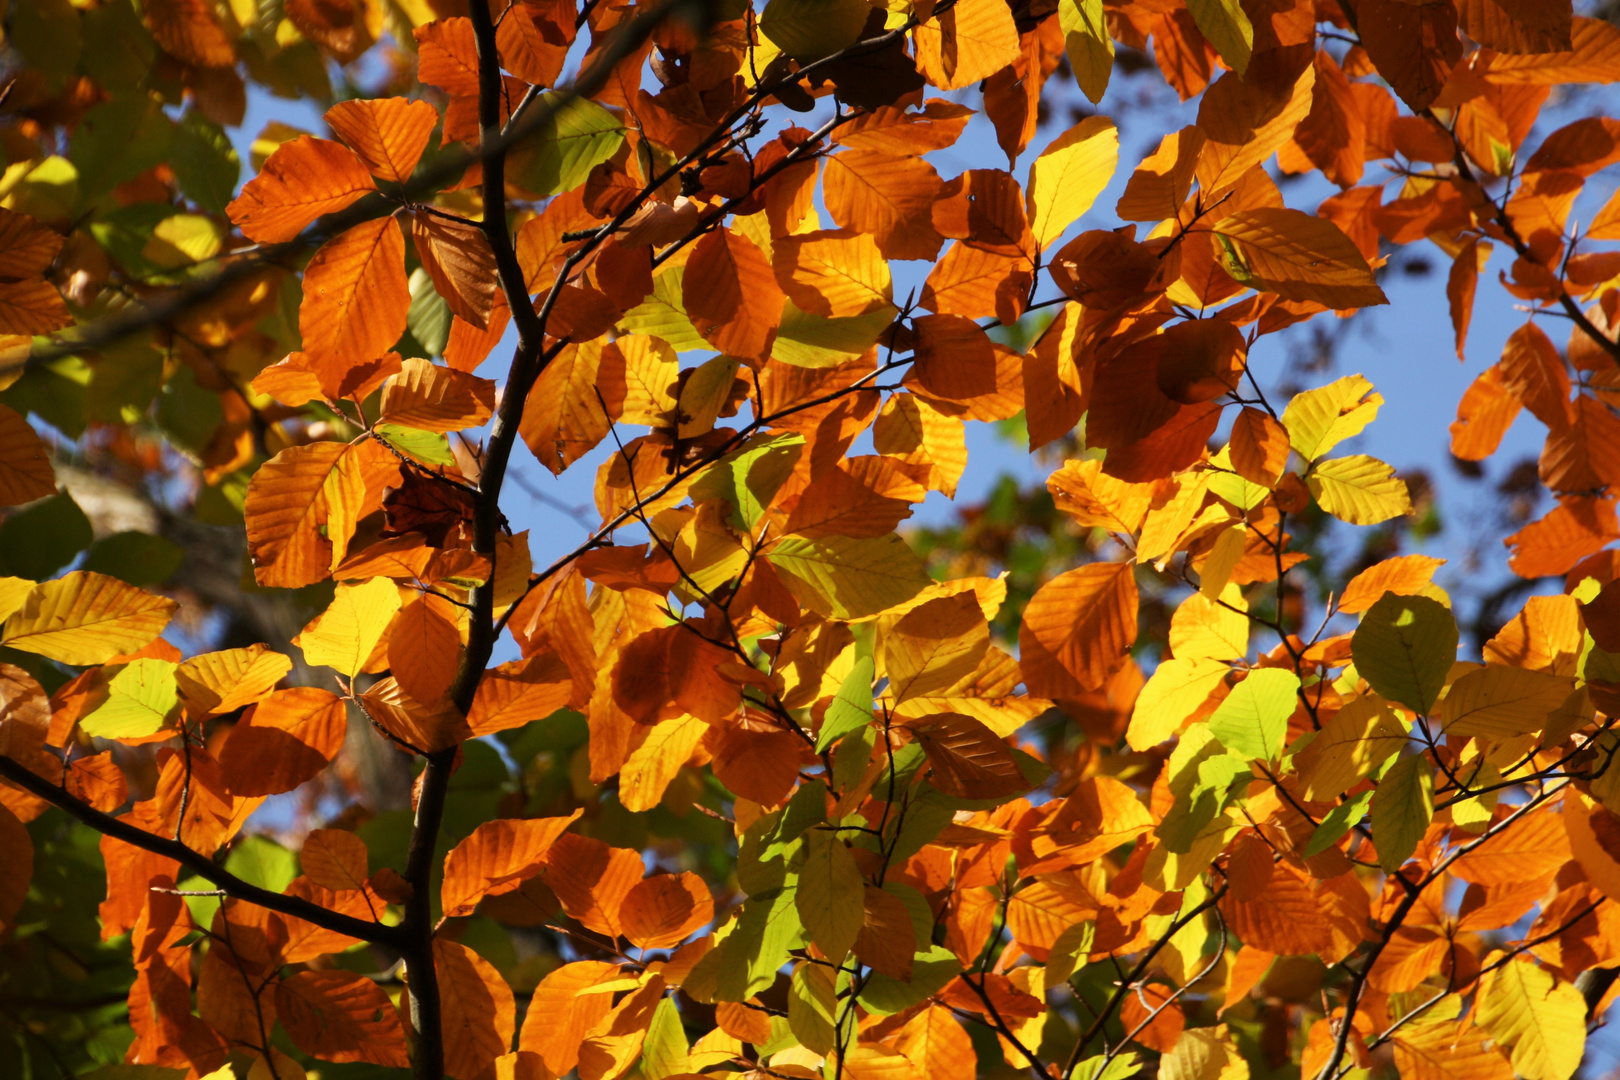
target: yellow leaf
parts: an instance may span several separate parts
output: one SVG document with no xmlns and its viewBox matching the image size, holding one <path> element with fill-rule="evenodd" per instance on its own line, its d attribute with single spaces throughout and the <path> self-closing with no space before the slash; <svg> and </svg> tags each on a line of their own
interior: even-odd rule
<svg viewBox="0 0 1620 1080">
<path fill-rule="evenodd" d="M 1477 1023 L 1491 1034 L 1501 1048 L 1510 1048 L 1513 1071 L 1526 1080 L 1569 1080 L 1581 1063 L 1586 1035 L 1586 1006 L 1583 996 L 1571 983 L 1561 982 L 1550 972 L 1529 961 L 1516 960 L 1487 975 L 1475 1007 Z"/>
<path fill-rule="evenodd" d="M 262 644 L 247 647 L 200 654 L 181 663 L 176 674 L 181 693 L 193 715 L 218 714 L 232 711 L 257 701 L 291 670 L 292 659 Z"/>
<path fill-rule="evenodd" d="M 835 963 L 839 963 L 854 945 L 864 923 L 864 883 L 853 854 L 833 830 L 813 829 L 807 834 L 806 857 L 801 870 L 795 901 L 800 918 L 812 941 Z"/>
<path fill-rule="evenodd" d="M 1297 394 L 1285 409 L 1282 420 L 1293 449 L 1308 460 L 1315 460 L 1343 441 L 1358 434 L 1372 422 L 1383 402 L 1382 396 L 1372 392 L 1374 386 L 1359 373 L 1341 378 L 1329 384 Z"/>
<path fill-rule="evenodd" d="M 1575 688 L 1573 678 L 1515 667 L 1491 665 L 1467 673 L 1454 682 L 1437 706 L 1444 732 L 1451 737 L 1478 736 L 1498 740 L 1542 730 L 1549 715 L 1561 707 Z"/>
<path fill-rule="evenodd" d="M 701 720 L 690 715 L 659 722 L 644 741 L 630 756 L 620 771 L 619 784 L 619 799 L 624 808 L 633 812 L 647 811 L 657 806 L 669 784 L 690 756 L 710 727 Z"/>
<path fill-rule="evenodd" d="M 1211 659 L 1192 659 L 1174 658 L 1160 663 L 1137 697 L 1126 736 L 1128 745 L 1135 750 L 1142 751 L 1161 743 L 1175 733 L 1211 696 L 1230 670 L 1225 663 Z"/>
<path fill-rule="evenodd" d="M 1223 266 L 1235 280 L 1261 291 L 1268 291 L 1290 300 L 1319 303 L 1335 309 L 1350 309 L 1388 303 L 1387 298 L 1375 281 L 1371 267 L 1350 238 L 1333 222 L 1296 210 L 1279 207 L 1261 207 L 1231 215 L 1214 226 L 1213 238 Z"/>
<path fill-rule="evenodd" d="M 1400 1076 L 1409 1080 L 1513 1080 L 1514 1073 L 1506 1058 L 1489 1041 L 1484 1032 L 1468 1023 L 1441 1020 L 1437 1022 L 1413 1024 L 1399 1031 L 1394 1041 L 1395 1063 Z"/>
<path fill-rule="evenodd" d="M 1325 511 L 1351 524 L 1371 525 L 1413 512 L 1405 482 L 1395 477 L 1393 467 L 1368 455 L 1353 455 L 1320 462 L 1306 479 L 1312 495 Z"/>
<path fill-rule="evenodd" d="M 784 536 L 766 550 L 765 556 L 799 602 L 827 618 L 862 619 L 907 601 L 930 582 L 921 561 L 899 536 L 892 534 L 869 538 Z"/>
<path fill-rule="evenodd" d="M 1180 659 L 1209 659 L 1227 661 L 1241 658 L 1247 653 L 1249 632 L 1248 608 L 1237 585 L 1228 584 L 1222 592 L 1221 602 L 1214 601 L 1200 593 L 1195 593 L 1182 602 L 1172 617 L 1169 633 L 1169 642 L 1173 655 Z"/>
<path fill-rule="evenodd" d="M 1118 159 L 1118 130 L 1110 119 L 1099 115 L 1087 118 L 1051 142 L 1031 166 L 1027 196 L 1027 214 L 1037 243 L 1043 251 L 1059 238 L 1065 230 L 1087 212 L 1113 175 Z"/>
<path fill-rule="evenodd" d="M 19 609 L 36 586 L 36 582 L 25 578 L 9 577 L 0 577 L 0 621 L 8 618 Z"/>
<path fill-rule="evenodd" d="M 1114 64 L 1115 48 L 1104 17 L 1102 0 L 1060 0 L 1058 11 L 1060 28 L 1064 37 L 1065 50 L 1081 90 L 1093 104 L 1098 104 L 1106 90 Z"/>
<path fill-rule="evenodd" d="M 30 592 L 19 610 L 10 616 L 0 634 L 0 644 L 44 656 L 62 663 L 84 666 L 103 663 L 113 656 L 138 651 L 159 635 L 179 606 L 174 600 L 150 594 L 114 578 L 94 572 L 76 571 L 56 580 L 43 583 Z"/>
<path fill-rule="evenodd" d="M 87 735 L 109 739 L 140 738 L 155 734 L 169 724 L 178 707 L 178 696 L 175 678 L 176 665 L 172 661 L 144 657 L 126 665 L 108 682 L 108 697 L 104 703 L 81 720 L 80 729 Z"/>
<path fill-rule="evenodd" d="M 323 614 L 310 623 L 294 641 L 302 649 L 308 664 L 329 666 L 351 679 L 362 670 L 401 604 L 398 587 L 388 578 L 374 578 L 358 585 L 341 584 L 337 586 L 333 601 Z"/>
<path fill-rule="evenodd" d="M 989 648 L 989 626 L 975 594 L 966 592 L 931 600 L 895 619 L 883 618 L 878 627 L 879 654 L 884 665 L 882 673 L 889 679 L 888 693 L 895 702 L 947 690 L 975 671 Z"/>
<path fill-rule="evenodd" d="M 1346 703 L 1293 760 L 1306 798 L 1313 801 L 1329 801 L 1343 794 L 1360 779 L 1373 773 L 1377 767 L 1404 746 L 1408 736 L 1407 729 L 1391 712 L 1386 702 L 1375 694 L 1368 694 Z"/>
<path fill-rule="evenodd" d="M 1013 63 L 1020 54 L 1019 33 L 1010 9 L 1004 0 L 958 0 L 951 7 L 919 25 L 914 32 L 918 68 L 933 86 L 947 90 L 967 87 L 984 79 Z"/>
</svg>

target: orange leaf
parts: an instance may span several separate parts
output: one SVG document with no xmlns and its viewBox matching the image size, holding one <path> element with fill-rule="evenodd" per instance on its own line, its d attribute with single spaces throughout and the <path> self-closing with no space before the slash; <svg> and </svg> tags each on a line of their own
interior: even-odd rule
<svg viewBox="0 0 1620 1080">
<path fill-rule="evenodd" d="M 382 402 L 382 419 L 389 422 L 433 432 L 450 432 L 483 424 L 492 415 L 494 404 L 494 382 L 461 371 L 439 366 L 426 359 L 413 358 L 404 361 L 401 371 L 384 384 Z"/>
<path fill-rule="evenodd" d="M 316 360 L 344 367 L 357 366 L 386 354 L 404 333 L 410 297 L 404 266 L 404 237 L 395 217 L 387 216 L 354 227 L 320 247 L 306 268 L 299 322 L 305 352 Z"/>
<path fill-rule="evenodd" d="M 1357 613 L 1366 610 L 1386 593 L 1391 592 L 1403 595 L 1415 595 L 1423 592 L 1431 583 L 1435 572 L 1447 560 L 1423 555 L 1407 555 L 1384 560 L 1360 572 L 1349 582 L 1339 600 L 1338 611 L 1346 613 Z"/>
<path fill-rule="evenodd" d="M 56 490 L 54 468 L 51 462 L 49 449 L 25 418 L 6 406 L 0 404 L 0 506 L 15 506 L 54 494 Z"/>
<path fill-rule="evenodd" d="M 231 41 L 215 16 L 212 5 L 203 0 L 153 0 L 142 5 L 143 17 L 154 38 L 166 52 L 188 64 L 203 68 L 229 67 L 236 62 L 236 53 Z"/>
<path fill-rule="evenodd" d="M 626 894 L 621 910 L 625 936 L 640 949 L 665 948 L 678 944 L 714 917 L 713 899 L 708 888 L 696 874 L 659 874 L 644 879 Z"/>
<path fill-rule="evenodd" d="M 487 961 L 467 947 L 440 937 L 433 941 L 433 954 L 440 992 L 446 1073 L 457 1080 L 475 1080 L 497 1059 L 508 1052 L 515 1029 L 515 1001 L 511 990 L 497 970 Z"/>
<path fill-rule="evenodd" d="M 409 696 L 421 703 L 436 703 L 447 694 L 455 677 L 461 648 L 461 637 L 448 601 L 436 596 L 424 595 L 406 604 L 396 615 L 387 636 L 388 666 L 395 679 Z"/>
<path fill-rule="evenodd" d="M 278 243 L 292 240 L 316 218 L 349 206 L 376 188 L 371 176 L 355 154 L 337 142 L 306 136 L 302 136 L 277 148 L 254 179 L 247 183 L 238 197 L 227 208 L 227 212 L 246 237 L 261 243 Z"/>
<path fill-rule="evenodd" d="M 419 47 L 418 80 L 439 87 L 452 95 L 476 95 L 479 91 L 477 47 L 471 21 L 465 16 L 438 20 L 416 28 L 413 33 Z"/>
<path fill-rule="evenodd" d="M 1234 470 L 1248 481 L 1269 488 L 1275 486 L 1288 462 L 1290 451 L 1290 444 L 1287 432 L 1278 421 L 1265 412 L 1246 406 L 1234 422 L 1230 440 L 1230 456 Z"/>
<path fill-rule="evenodd" d="M 611 936 L 622 936 L 621 908 L 625 897 L 642 879 L 644 869 L 640 851 L 627 848 L 614 848 L 600 841 L 575 834 L 563 834 L 546 855 L 546 882 L 552 889 L 568 914 L 589 929 Z"/>
<path fill-rule="evenodd" d="M 591 986 L 620 976 L 617 965 L 596 961 L 579 961 L 562 965 L 547 975 L 534 990 L 519 1038 L 520 1050 L 540 1054 L 548 1069 L 560 1077 L 574 1070 L 583 1038 L 612 1010 L 612 993 L 585 993 Z"/>
<path fill-rule="evenodd" d="M 589 342 L 567 346 L 545 367 L 525 404 L 519 432 L 539 461 L 557 475 L 603 440 L 611 426 L 609 415 L 603 411 L 603 399 L 611 392 L 606 384 L 600 387 L 603 392 L 599 397 L 599 374 L 604 362 L 620 352 L 617 345 Z"/>
<path fill-rule="evenodd" d="M 523 660 L 509 662 L 486 671 L 480 682 L 468 715 L 468 723 L 475 735 L 484 735 L 521 726 L 547 717 L 569 703 L 574 691 L 569 668 L 555 653 L 542 653 Z"/>
<path fill-rule="evenodd" d="M 453 849 L 446 859 L 441 895 L 442 908 L 450 916 L 470 914 L 482 897 L 514 891 L 528 878 L 540 872 L 554 843 L 583 812 L 576 809 L 570 816 L 529 820 L 503 819 L 484 823 Z"/>
<path fill-rule="evenodd" d="M 338 970 L 305 970 L 275 983 L 275 1012 L 295 1045 L 309 1055 L 336 1063 L 363 1062 L 393 1068 L 409 1067 L 404 1029 L 394 1005 L 380 986 L 359 974 Z"/>
<path fill-rule="evenodd" d="M 934 167 L 918 156 L 901 156 L 866 150 L 848 150 L 825 159 L 824 198 L 830 215 L 843 228 L 872 236 L 882 253 L 890 259 L 934 259 L 943 241 L 932 225 L 932 206 L 944 187 Z"/>
<path fill-rule="evenodd" d="M 328 476 L 348 447 L 339 442 L 319 442 L 286 448 L 259 468 L 250 483 L 244 506 L 248 546 L 258 584 L 292 589 L 324 579 L 330 572 L 332 545 L 318 528 L 326 522 L 328 507 L 324 488 Z"/>
<path fill-rule="evenodd" d="M 1588 496 L 1564 496 L 1548 514 L 1524 527 L 1503 542 L 1511 549 L 1510 566 L 1520 577 L 1531 578 L 1566 573 L 1582 559 L 1599 551 L 1610 541 L 1620 537 L 1614 501 Z"/>
<path fill-rule="evenodd" d="M 1137 629 L 1137 592 L 1132 565 L 1123 563 L 1093 563 L 1065 573 L 1042 586 L 1027 605 L 1019 635 L 1020 661 L 1029 695 L 1049 698 L 1070 697 L 1101 688 L 1135 641 Z"/>
<path fill-rule="evenodd" d="M 248 711 L 232 730 L 220 753 L 220 766 L 232 793 L 239 796 L 270 795 L 292 790 L 321 772 L 342 747 L 347 729 L 347 711 L 344 701 L 328 691 L 305 686 L 273 693 Z"/>
<path fill-rule="evenodd" d="M 695 244 L 685 269 L 685 279 L 697 286 L 683 291 L 687 314 L 700 334 L 719 351 L 745 360 L 766 361 L 781 319 L 784 297 L 768 259 L 751 240 L 737 232 L 721 228 L 707 233 Z"/>
<path fill-rule="evenodd" d="M 326 112 L 325 119 L 335 133 L 352 149 L 373 175 L 381 179 L 401 183 L 409 180 L 439 119 L 437 111 L 430 103 L 396 97 L 383 99 L 355 99 L 339 103 Z"/>
<path fill-rule="evenodd" d="M 982 329 L 970 319 L 957 315 L 928 315 L 912 321 L 916 337 L 913 373 L 920 388 L 927 393 L 949 400 L 967 399 L 994 392 L 996 388 L 996 357 L 991 341 Z"/>
<path fill-rule="evenodd" d="M 1458 458 L 1470 461 L 1482 460 L 1494 453 L 1522 406 L 1520 402 L 1503 384 L 1501 363 L 1484 370 L 1466 390 L 1457 407 L 1457 419 L 1450 425 L 1451 451 Z"/>
<path fill-rule="evenodd" d="M 305 840 L 299 856 L 301 869 L 310 880 L 321 887 L 338 892 L 362 890 L 369 874 L 369 853 L 365 841 L 355 834 L 341 829 L 318 829 L 312 831 Z"/>
<path fill-rule="evenodd" d="M 1445 85 L 1452 66 L 1462 58 L 1462 44 L 1457 34 L 1457 12 L 1452 4 L 1421 6 L 1408 5 L 1397 0 L 1359 0 L 1357 7 L 1357 26 L 1362 42 L 1378 71 L 1414 112 L 1421 112 L 1433 102 Z"/>
<path fill-rule="evenodd" d="M 903 980 L 910 980 L 917 945 L 915 928 L 905 902 L 898 896 L 868 883 L 864 888 L 864 920 L 854 946 L 855 954 L 861 962 L 890 977 Z"/>
</svg>

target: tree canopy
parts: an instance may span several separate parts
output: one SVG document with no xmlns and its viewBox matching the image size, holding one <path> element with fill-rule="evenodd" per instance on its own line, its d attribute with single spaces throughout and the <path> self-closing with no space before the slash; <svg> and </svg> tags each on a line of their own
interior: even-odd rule
<svg viewBox="0 0 1620 1080">
<path fill-rule="evenodd" d="M 1610 1002 L 1620 952 L 1620 342 L 1619 123 L 1586 88 L 1620 82 L 1620 27 L 1555 0 L 10 0 L 0 73 L 0 1074 L 109 1080 L 690 1080 L 708 1078 L 1167 1080 L 1571 1080 Z M 1291 328 L 1344 326 L 1406 286 L 1388 267 L 1414 251 L 1443 255 L 1455 356 L 1497 354 L 1460 399 L 1424 403 L 1463 468 L 1491 457 L 1522 410 L 1547 431 L 1533 480 L 1551 508 L 1504 536 L 1518 582 L 1463 629 L 1436 556 L 1403 547 L 1427 495 L 1351 442 L 1378 418 L 1377 370 L 1296 384 L 1283 368 Z M 925 499 L 956 496 L 974 426 L 991 425 L 1052 470 L 1043 491 L 1004 487 L 947 529 L 910 520 Z M 1524 319 L 1503 341 L 1468 332 L 1490 260 Z M 594 505 L 575 512 L 523 474 L 588 472 Z M 1155 136 L 1145 157 L 1120 142 L 1123 114 Z M 1131 97 L 1147 87 L 1184 104 L 1182 122 Z M 589 518 L 560 558 L 550 519 Z M 1330 551 L 1349 543 L 1367 555 L 1337 578 Z"/>
</svg>

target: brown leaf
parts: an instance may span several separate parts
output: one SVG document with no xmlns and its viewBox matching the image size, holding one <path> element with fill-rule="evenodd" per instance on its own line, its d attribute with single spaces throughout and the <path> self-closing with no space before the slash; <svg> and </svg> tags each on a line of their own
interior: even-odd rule
<svg viewBox="0 0 1620 1080">
<path fill-rule="evenodd" d="M 424 209 L 413 214 L 412 240 L 423 267 L 433 280 L 436 289 L 454 315 L 480 331 L 488 326 L 497 288 L 498 277 L 494 254 L 481 228 L 474 224 L 445 217 Z"/>
</svg>

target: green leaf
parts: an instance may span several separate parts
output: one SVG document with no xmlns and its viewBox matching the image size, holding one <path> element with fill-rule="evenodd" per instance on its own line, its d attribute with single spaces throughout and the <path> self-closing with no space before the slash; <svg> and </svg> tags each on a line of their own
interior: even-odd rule
<svg viewBox="0 0 1620 1080">
<path fill-rule="evenodd" d="M 788 1022 L 792 1032 L 802 1045 L 816 1053 L 826 1055 L 835 1047 L 836 990 L 834 974 L 821 965 L 804 962 L 795 967 L 790 985 L 788 1003 Z"/>
<path fill-rule="evenodd" d="M 869 1011 L 881 1014 L 893 1014 L 920 1003 L 939 991 L 962 971 L 962 967 L 956 956 L 946 946 L 932 945 L 916 954 L 911 978 L 908 983 L 880 973 L 873 973 L 859 996 L 860 1004 Z"/>
<path fill-rule="evenodd" d="M 59 90 L 76 69 L 83 45 L 80 15 L 70 0 L 30 0 L 30 2 L 8 5 L 8 23 L 6 36 L 9 42 L 27 61 L 28 68 L 44 78 L 48 97 Z"/>
<path fill-rule="evenodd" d="M 452 326 L 452 313 L 447 303 L 435 288 L 431 278 L 425 270 L 419 267 L 412 271 L 408 285 L 411 299 L 407 314 L 407 333 L 420 347 L 421 355 L 432 356 L 441 355 L 447 346 Z"/>
<path fill-rule="evenodd" d="M 824 58 L 854 43 L 859 37 L 873 8 L 863 0 L 770 0 L 759 19 L 759 31 L 784 53 L 803 64 Z"/>
<path fill-rule="evenodd" d="M 1399 702 L 1421 714 L 1429 714 L 1440 694 L 1456 657 L 1459 634 L 1451 610 L 1431 598 L 1387 593 L 1368 609 L 1352 638 L 1352 655 L 1357 670 L 1381 697 Z"/>
<path fill-rule="evenodd" d="M 858 658 L 841 683 L 838 691 L 827 707 L 816 741 L 816 752 L 822 753 L 846 734 L 866 727 L 874 719 L 872 686 L 874 674 L 873 660 L 870 656 Z"/>
<path fill-rule="evenodd" d="M 804 437 L 798 433 L 769 436 L 755 436 L 741 448 L 725 456 L 703 471 L 689 489 L 694 502 L 716 498 L 723 499 L 734 508 L 728 520 L 740 530 L 752 532 L 764 511 L 798 461 L 804 445 Z"/>
<path fill-rule="evenodd" d="M 136 91 L 144 80 L 149 77 L 157 46 L 133 4 L 109 3 L 85 10 L 82 14 L 82 28 L 85 50 L 94 57 L 94 77 L 99 85 L 115 95 Z M 59 39 L 51 43 L 55 49 L 66 52 L 69 41 Z M 14 23 L 23 23 L 24 17 L 20 8 L 14 8 Z M 34 4 L 29 7 L 50 8 L 55 4 Z M 178 173 L 178 162 L 171 163 Z M 15 41 L 16 29 L 14 24 L 13 37 Z"/>
<path fill-rule="evenodd" d="M 184 550 L 163 537 L 137 531 L 124 531 L 101 538 L 91 545 L 80 568 L 105 574 L 140 587 L 157 586 L 168 580 L 180 567 L 184 560 Z"/>
<path fill-rule="evenodd" d="M 0 566 L 6 574 L 41 581 L 51 577 L 91 544 L 94 537 L 91 524 L 69 493 L 61 492 L 11 512 L 0 527 Z"/>
<path fill-rule="evenodd" d="M 1081 90 L 1093 104 L 1099 103 L 1107 88 L 1114 64 L 1115 49 L 1105 21 L 1102 0 L 1060 0 L 1058 11 L 1060 28 L 1064 36 L 1065 50 Z"/>
<path fill-rule="evenodd" d="M 715 995 L 718 1000 L 742 1001 L 773 984 L 779 969 L 790 960 L 790 950 L 801 945 L 807 938 L 796 907 L 796 880 L 790 876 L 788 885 L 780 890 L 754 897 L 745 903 L 735 929 L 713 952 L 721 954 L 715 962 L 718 966 Z"/>
<path fill-rule="evenodd" d="M 248 836 L 233 844 L 225 863 L 225 868 L 238 877 L 274 892 L 283 892 L 299 874 L 298 860 L 295 854 L 267 836 Z"/>
<path fill-rule="evenodd" d="M 129 662 L 108 682 L 108 699 L 81 720 L 79 725 L 84 734 L 102 738 L 138 738 L 154 734 L 164 729 L 178 709 L 178 687 L 175 679 L 176 663 L 156 658 L 144 658 Z"/>
<path fill-rule="evenodd" d="M 900 537 L 892 533 L 881 537 L 859 538 L 832 536 L 813 539 L 795 535 L 784 536 L 768 549 L 767 558 L 795 598 L 821 616 L 848 620 L 864 618 L 909 600 L 931 582 L 922 561 Z"/>
<path fill-rule="evenodd" d="M 864 882 L 852 853 L 831 829 L 812 829 L 807 835 L 805 860 L 801 868 L 796 900 L 800 920 L 811 939 L 831 961 L 839 964 L 852 948 L 864 922 Z"/>
<path fill-rule="evenodd" d="M 801 783 L 778 817 L 777 825 L 761 851 L 761 858 L 768 859 L 786 852 L 810 827 L 826 822 L 827 787 L 821 779 Z"/>
<path fill-rule="evenodd" d="M 233 145 L 223 129 L 191 107 L 175 126 L 171 164 L 182 192 L 197 205 L 212 212 L 222 214 L 232 197 L 241 175 L 240 161 Z"/>
<path fill-rule="evenodd" d="M 791 365 L 810 368 L 832 367 L 849 362 L 864 354 L 892 324 L 898 310 L 889 304 L 860 315 L 836 318 L 825 317 L 805 312 L 788 300 L 784 302 L 781 324 L 772 351 L 772 358 Z"/>
<path fill-rule="evenodd" d="M 1383 777 L 1371 799 L 1371 828 L 1381 868 L 1393 873 L 1412 855 L 1427 829 L 1433 816 L 1433 781 L 1431 768 L 1423 754 L 1412 754 L 1398 760 Z"/>
<path fill-rule="evenodd" d="M 1253 26 L 1237 0 L 1188 0 L 1188 8 L 1202 34 L 1217 51 L 1223 60 L 1241 77 L 1245 73 L 1252 53 L 1254 33 Z"/>
<path fill-rule="evenodd" d="M 689 1048 L 680 1015 L 672 998 L 664 997 L 659 1000 L 646 1034 L 640 1061 L 640 1073 L 648 1080 L 662 1080 L 670 1076 L 691 1073 L 688 1055 Z"/>
<path fill-rule="evenodd" d="M 1209 720 L 1209 731 L 1229 750 L 1243 758 L 1273 761 L 1279 756 L 1286 740 L 1287 722 L 1295 709 L 1300 682 L 1294 672 L 1279 668 L 1261 668 L 1250 672 L 1221 703 Z"/>
<path fill-rule="evenodd" d="M 1309 858 L 1326 850 L 1334 845 L 1362 818 L 1375 792 L 1370 790 L 1361 793 L 1343 803 L 1336 806 L 1324 817 L 1313 833 L 1305 849 L 1304 857 Z"/>
<path fill-rule="evenodd" d="M 1046 977 L 1048 986 L 1056 986 L 1069 980 L 1082 958 L 1090 954 L 1095 936 L 1095 921 L 1086 921 L 1069 926 L 1059 936 L 1050 949 Z"/>
<path fill-rule="evenodd" d="M 1350 524 L 1370 525 L 1413 513 L 1406 483 L 1396 477 L 1392 466 L 1368 455 L 1353 455 L 1320 462 L 1313 467 L 1306 480 L 1313 497 L 1326 512 Z"/>
<path fill-rule="evenodd" d="M 392 446 L 416 460 L 430 464 L 451 465 L 456 462 L 450 447 L 447 434 L 431 432 L 390 423 L 383 423 L 376 426 L 376 432 Z"/>
<path fill-rule="evenodd" d="M 70 159 L 77 168 L 82 192 L 87 198 L 96 195 L 134 178 L 169 159 L 174 125 L 162 109 L 161 102 L 142 93 L 132 93 L 113 98 L 90 109 L 74 130 L 71 142 Z"/>
<path fill-rule="evenodd" d="M 625 313 L 619 323 L 627 332 L 647 335 L 661 339 L 677 352 L 710 350 L 709 344 L 696 330 L 685 311 L 683 285 L 684 267 L 674 267 L 655 276 L 653 291 L 636 307 Z"/>
<path fill-rule="evenodd" d="M 612 157 L 624 140 L 624 124 L 603 106 L 582 98 L 569 99 L 555 91 L 548 91 L 531 107 L 556 110 L 534 135 L 512 153 L 513 181 L 538 196 L 549 196 L 572 190 L 584 184 L 592 168 Z"/>
<path fill-rule="evenodd" d="M 1138 1056 L 1133 1050 L 1110 1057 L 1106 1055 L 1098 1055 L 1085 1059 L 1076 1065 L 1071 1075 L 1071 1080 L 1126 1080 L 1140 1072 L 1142 1067 Z"/>
</svg>

